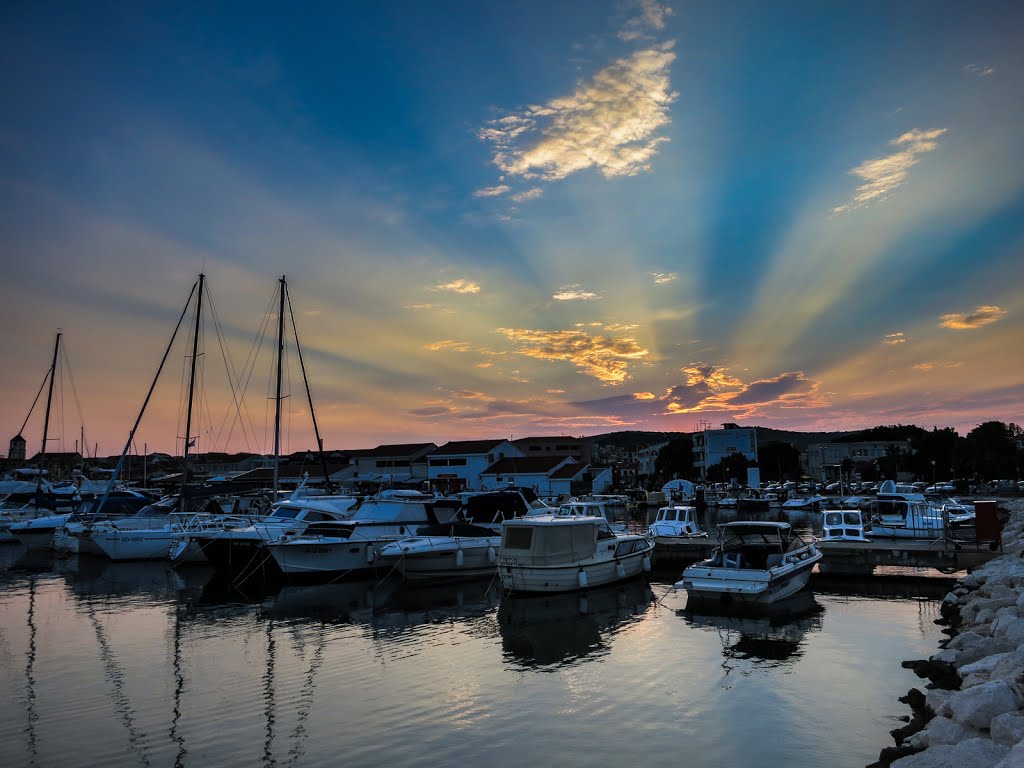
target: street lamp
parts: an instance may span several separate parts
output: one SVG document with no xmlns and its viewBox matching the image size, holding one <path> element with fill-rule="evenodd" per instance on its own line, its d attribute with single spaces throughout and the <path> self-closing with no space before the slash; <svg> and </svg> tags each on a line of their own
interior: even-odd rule
<svg viewBox="0 0 1024 768">
<path fill-rule="evenodd" d="M 933 458 L 930 463 L 931 463 L 933 475 L 933 482 L 932 484 L 934 485 L 936 481 L 936 472 L 935 468 L 936 466 L 936 462 Z"/>
</svg>

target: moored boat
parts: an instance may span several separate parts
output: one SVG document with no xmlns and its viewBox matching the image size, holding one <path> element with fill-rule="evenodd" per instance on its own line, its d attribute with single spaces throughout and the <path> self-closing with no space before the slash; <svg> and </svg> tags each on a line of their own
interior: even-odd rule
<svg viewBox="0 0 1024 768">
<path fill-rule="evenodd" d="M 808 585 L 813 565 L 823 557 L 814 541 L 806 542 L 795 534 L 788 523 L 763 521 L 737 521 L 719 525 L 720 542 L 710 558 L 686 568 L 675 587 L 685 589 L 691 599 L 702 600 L 772 603 L 794 594 Z"/>
<path fill-rule="evenodd" d="M 503 587 L 509 592 L 565 592 L 622 581 L 650 570 L 653 541 L 645 535 L 615 532 L 603 517 L 539 515 L 504 521 L 498 564 Z"/>
</svg>

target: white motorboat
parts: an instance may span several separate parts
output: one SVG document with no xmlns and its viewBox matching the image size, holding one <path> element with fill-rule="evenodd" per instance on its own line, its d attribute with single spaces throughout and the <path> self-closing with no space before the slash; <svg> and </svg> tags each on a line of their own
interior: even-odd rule
<svg viewBox="0 0 1024 768">
<path fill-rule="evenodd" d="M 680 505 L 671 505 L 659 508 L 655 519 L 648 528 L 647 534 L 654 540 L 655 544 L 662 543 L 670 543 L 676 540 L 707 536 L 707 532 L 701 529 L 696 519 L 697 507 Z"/>
<path fill-rule="evenodd" d="M 377 553 L 380 563 L 384 566 L 391 565 L 402 573 L 404 579 L 417 581 L 439 579 L 492 577 L 495 573 L 501 535 L 490 528 L 462 523 L 421 528 L 419 535 L 390 542 L 380 547 Z"/>
<path fill-rule="evenodd" d="M 865 530 L 865 521 L 861 510 L 855 510 L 839 509 L 841 510 L 823 510 L 822 541 L 868 541 Z"/>
<path fill-rule="evenodd" d="M 450 524 L 455 521 L 460 506 L 457 500 L 440 498 L 414 491 L 394 491 L 389 494 L 364 502 L 348 521 L 315 523 L 299 533 L 286 534 L 275 540 L 263 542 L 262 549 L 286 578 L 316 577 L 332 575 L 345 575 L 383 566 L 378 561 L 379 549 L 391 542 L 412 537 L 423 526 Z"/>
<path fill-rule="evenodd" d="M 500 577 L 507 592 L 566 592 L 622 581 L 650 570 L 653 541 L 645 535 L 615 532 L 603 517 L 556 515 L 540 515 L 505 521 L 502 525 L 501 547 L 498 560 Z"/>
<path fill-rule="evenodd" d="M 283 537 L 299 535 L 310 525 L 328 522 L 342 522 L 352 517 L 355 500 L 349 497 L 301 497 L 284 499 L 274 503 L 269 513 L 252 524 L 234 528 L 198 531 L 190 534 L 189 541 L 201 551 L 203 558 L 223 574 L 248 577 L 260 574 L 265 575 L 266 568 L 277 569 L 272 560 L 262 548 L 264 543 L 276 541 Z M 187 549 L 181 550 L 179 545 L 170 555 L 175 562 L 188 554 Z"/>
<path fill-rule="evenodd" d="M 419 528 L 416 536 L 386 543 L 378 551 L 379 562 L 385 566 L 390 565 L 400 571 L 407 580 L 418 580 L 493 577 L 496 572 L 497 552 L 500 546 L 500 526 L 504 520 L 534 514 L 549 512 L 550 508 L 529 500 L 518 488 L 486 493 L 478 493 L 465 498 L 463 507 L 458 514 L 460 519 L 455 522 Z"/>
<path fill-rule="evenodd" d="M 874 537 L 935 539 L 942 537 L 954 528 L 973 523 L 974 513 L 957 513 L 927 501 L 924 494 L 914 487 L 897 485 L 893 480 L 887 480 L 880 487 L 873 509 L 871 533 Z"/>
<path fill-rule="evenodd" d="M 43 550 L 54 546 L 55 538 L 63 528 L 73 523 L 89 520 L 99 504 L 98 500 L 80 502 L 75 512 L 52 513 L 45 516 L 34 517 L 11 525 L 9 529 L 11 535 L 27 548 Z M 152 502 L 151 498 L 134 490 L 113 491 L 107 499 L 102 513 L 104 517 L 112 519 L 123 518 L 134 514 Z"/>
<path fill-rule="evenodd" d="M 674 587 L 686 589 L 689 598 L 699 600 L 773 603 L 796 593 L 808 585 L 813 565 L 823 557 L 814 541 L 806 542 L 793 532 L 789 523 L 762 521 L 737 521 L 719 525 L 720 542 L 709 559 L 690 566 L 683 571 L 682 578 Z"/>
<path fill-rule="evenodd" d="M 808 496 L 798 496 L 786 499 L 781 505 L 784 510 L 815 510 L 819 509 L 820 505 L 828 502 L 828 497 L 816 494 Z"/>
<path fill-rule="evenodd" d="M 614 530 L 625 530 L 625 521 L 616 514 L 616 508 L 601 500 L 573 499 L 561 504 L 556 508 L 552 508 L 551 514 L 562 517 L 588 517 L 605 519 Z"/>
</svg>

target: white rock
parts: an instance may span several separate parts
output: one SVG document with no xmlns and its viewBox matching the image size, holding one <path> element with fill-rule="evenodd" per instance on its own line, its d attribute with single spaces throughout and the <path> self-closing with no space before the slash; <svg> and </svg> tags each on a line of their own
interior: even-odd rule
<svg viewBox="0 0 1024 768">
<path fill-rule="evenodd" d="M 947 705 L 954 720 L 968 727 L 979 729 L 988 729 L 993 718 L 1003 713 L 1015 711 L 1019 708 L 1018 696 L 1004 680 L 994 680 L 971 688 L 956 692 L 949 698 Z"/>
<path fill-rule="evenodd" d="M 968 728 L 953 720 L 945 717 L 934 717 L 928 724 L 926 728 L 916 734 L 919 738 L 919 743 L 926 747 L 947 744 L 956 744 L 971 738 L 981 738 L 983 734 L 972 728 Z"/>
<path fill-rule="evenodd" d="M 995 744 L 987 738 L 976 738 L 967 740 L 955 745 L 940 745 L 929 748 L 922 752 L 899 759 L 891 764 L 891 768 L 992 768 L 1010 752 L 1008 747 Z"/>
<path fill-rule="evenodd" d="M 1010 751 L 1005 757 L 993 766 L 993 768 L 1024 768 L 1024 744 L 1019 743 L 1010 750 Z"/>
<path fill-rule="evenodd" d="M 1017 711 L 1002 714 L 992 719 L 990 726 L 990 733 L 992 741 L 998 744 L 1012 746 L 1024 740 L 1024 713 Z"/>
<path fill-rule="evenodd" d="M 962 666 L 959 670 L 960 674 L 964 676 L 977 673 L 984 673 L 991 674 L 996 667 L 1002 662 L 1015 657 L 1013 652 L 1005 652 L 990 655 L 970 664 Z"/>
</svg>

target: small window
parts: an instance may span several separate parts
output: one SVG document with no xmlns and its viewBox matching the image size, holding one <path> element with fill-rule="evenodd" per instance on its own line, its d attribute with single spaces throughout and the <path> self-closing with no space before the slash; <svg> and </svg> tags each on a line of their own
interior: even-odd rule
<svg viewBox="0 0 1024 768">
<path fill-rule="evenodd" d="M 532 545 L 532 537 L 533 529 L 525 526 L 508 526 L 505 531 L 504 541 L 502 545 L 502 549 L 516 549 L 529 550 Z"/>
</svg>

